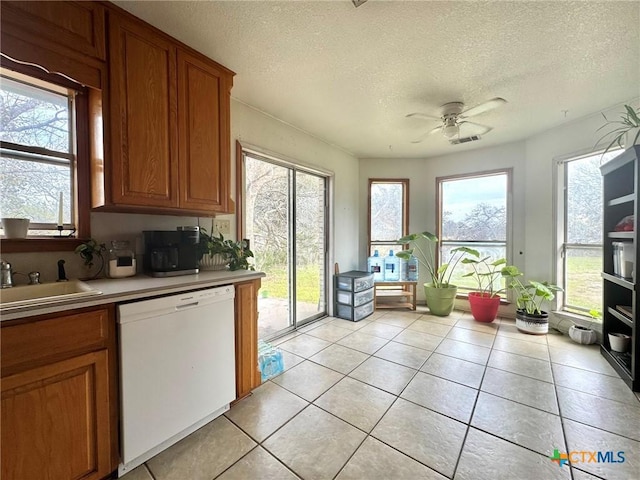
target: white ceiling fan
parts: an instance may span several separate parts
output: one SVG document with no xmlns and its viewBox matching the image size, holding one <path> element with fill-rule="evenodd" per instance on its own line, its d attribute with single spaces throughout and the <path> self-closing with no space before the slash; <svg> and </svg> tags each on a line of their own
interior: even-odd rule
<svg viewBox="0 0 640 480">
<path fill-rule="evenodd" d="M 440 116 L 436 116 L 417 112 L 406 115 L 406 117 L 417 118 L 440 121 L 442 123 L 411 143 L 420 143 L 430 135 L 437 132 L 441 132 L 452 143 L 464 143 L 459 141 L 461 127 L 463 127 L 464 133 L 463 137 L 475 139 L 479 139 L 479 136 L 491 131 L 492 127 L 468 121 L 467 119 L 494 109 L 499 107 L 508 102 L 501 97 L 497 97 L 465 110 L 465 104 L 462 102 L 452 102 L 442 105 Z"/>
</svg>

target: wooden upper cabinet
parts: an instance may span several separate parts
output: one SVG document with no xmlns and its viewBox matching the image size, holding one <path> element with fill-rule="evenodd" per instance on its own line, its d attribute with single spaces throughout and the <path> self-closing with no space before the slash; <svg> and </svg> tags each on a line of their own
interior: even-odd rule
<svg viewBox="0 0 640 480">
<path fill-rule="evenodd" d="M 109 15 L 109 22 L 111 134 L 112 196 L 113 203 L 117 205 L 163 207 L 178 207 L 176 63 L 176 47 L 163 36 L 140 23 L 115 15 Z"/>
<path fill-rule="evenodd" d="M 97 88 L 103 88 L 102 72 L 106 58 L 105 35 L 105 8 L 97 2 L 47 1 L 2 1 L 0 5 L 1 13 L 1 47 L 2 53 L 17 61 L 35 64 L 45 68 L 52 73 L 60 73 L 80 83 Z"/>
<path fill-rule="evenodd" d="M 212 215 L 219 213 L 232 213 L 234 207 L 230 197 L 230 92 L 234 73 L 174 40 L 163 33 L 126 13 L 110 9 L 108 13 L 110 136 L 110 149 L 102 171 L 98 162 L 94 162 L 93 206 L 116 211 L 136 211 L 150 213 Z M 95 196 L 104 185 L 104 194 Z"/>
<path fill-rule="evenodd" d="M 178 118 L 179 122 L 180 208 L 226 213 L 229 209 L 230 143 L 230 130 L 229 121 L 231 76 L 214 65 L 184 51 L 178 50 L 178 83 L 179 101 Z"/>
</svg>

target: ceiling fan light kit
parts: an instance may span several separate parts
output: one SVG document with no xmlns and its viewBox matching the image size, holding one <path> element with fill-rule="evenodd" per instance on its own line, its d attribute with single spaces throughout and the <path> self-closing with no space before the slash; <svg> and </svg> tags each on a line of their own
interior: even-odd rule
<svg viewBox="0 0 640 480">
<path fill-rule="evenodd" d="M 418 112 L 409 114 L 406 117 L 415 117 L 430 120 L 437 120 L 442 122 L 441 126 L 435 128 L 428 132 L 422 137 L 412 143 L 419 143 L 432 133 L 440 132 L 449 140 L 451 144 L 457 144 L 480 140 L 480 136 L 485 134 L 492 130 L 491 127 L 466 120 L 467 118 L 481 114 L 499 107 L 506 103 L 506 100 L 497 97 L 465 110 L 464 102 L 450 102 L 441 106 L 441 112 L 439 117 Z M 460 125 L 466 125 L 464 130 L 472 130 L 469 134 L 461 138 L 460 135 Z"/>
</svg>

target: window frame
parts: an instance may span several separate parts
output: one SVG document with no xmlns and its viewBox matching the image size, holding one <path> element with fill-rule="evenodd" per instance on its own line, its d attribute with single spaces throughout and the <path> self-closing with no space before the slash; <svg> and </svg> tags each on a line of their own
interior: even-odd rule
<svg viewBox="0 0 640 480">
<path fill-rule="evenodd" d="M 90 184 L 90 172 L 89 89 L 61 75 L 49 73 L 38 67 L 18 63 L 1 54 L 0 65 L 5 69 L 62 87 L 76 91 L 74 104 L 75 108 L 71 113 L 74 122 L 75 158 L 71 163 L 71 176 L 74 181 L 73 188 L 73 202 L 76 208 L 74 213 L 76 230 L 72 237 L 58 236 L 44 236 L 40 238 L 34 237 L 23 239 L 1 239 L 2 251 L 8 253 L 16 253 L 40 251 L 71 251 L 90 237 L 90 207 L 91 203 Z"/>
<path fill-rule="evenodd" d="M 407 178 L 368 178 L 367 205 L 367 257 L 371 256 L 372 244 L 381 245 L 392 247 L 398 247 L 397 241 L 377 241 L 371 238 L 371 190 L 373 184 L 401 184 L 403 188 L 402 211 L 403 216 L 402 223 L 402 236 L 409 235 L 409 194 L 410 180 Z M 403 245 L 402 249 L 408 248 L 408 245 Z"/>
<path fill-rule="evenodd" d="M 569 163 L 590 157 L 603 155 L 603 150 L 595 152 L 589 149 L 561 156 L 554 158 L 554 180 L 555 184 L 554 193 L 554 209 L 556 213 L 555 232 L 555 257 L 554 262 L 556 283 L 566 290 L 557 292 L 556 297 L 556 308 L 561 314 L 582 319 L 587 319 L 591 322 L 597 322 L 590 314 L 588 309 L 582 307 L 567 305 L 567 298 L 566 289 L 568 282 L 567 261 L 566 248 L 598 247 L 602 250 L 605 246 L 602 242 L 598 244 L 580 244 L 567 242 L 568 231 L 567 216 L 568 204 L 567 200 L 568 190 L 567 186 L 568 178 L 567 171 Z M 609 151 L 622 153 L 625 149 L 615 148 Z"/>
<path fill-rule="evenodd" d="M 443 198 L 442 185 L 446 181 L 462 180 L 474 178 L 494 176 L 500 174 L 506 175 L 506 211 L 505 215 L 506 219 L 506 237 L 504 242 L 505 256 L 508 265 L 512 263 L 512 236 L 513 220 L 512 216 L 513 208 L 513 168 L 501 168 L 476 172 L 436 177 L 436 235 L 439 240 L 435 253 L 435 261 L 438 268 L 440 267 L 441 249 L 445 243 L 442 239 L 442 225 L 443 213 L 442 202 Z M 467 298 L 467 291 L 471 292 L 476 290 L 462 286 L 463 291 L 458 290 L 457 298 Z M 504 302 L 510 298 L 510 292 L 506 292 L 502 297 Z"/>
</svg>

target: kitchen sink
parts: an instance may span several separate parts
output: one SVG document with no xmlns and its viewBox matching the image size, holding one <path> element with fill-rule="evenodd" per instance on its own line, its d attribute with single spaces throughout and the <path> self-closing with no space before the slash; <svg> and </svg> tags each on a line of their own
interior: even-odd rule
<svg viewBox="0 0 640 480">
<path fill-rule="evenodd" d="M 41 305 L 45 306 L 49 304 L 65 301 L 72 299 L 98 295 L 102 294 L 102 292 L 94 289 L 82 281 L 76 280 L 72 280 L 65 282 L 54 282 L 35 285 L 16 286 L 14 287 L 0 290 L 0 311 L 26 306 Z"/>
</svg>

